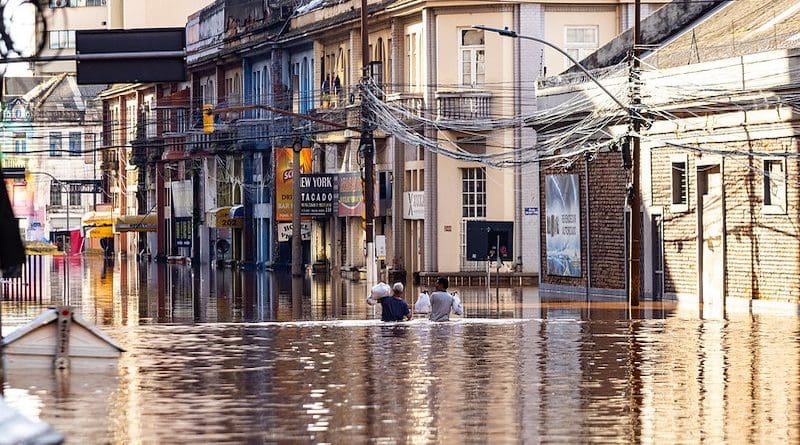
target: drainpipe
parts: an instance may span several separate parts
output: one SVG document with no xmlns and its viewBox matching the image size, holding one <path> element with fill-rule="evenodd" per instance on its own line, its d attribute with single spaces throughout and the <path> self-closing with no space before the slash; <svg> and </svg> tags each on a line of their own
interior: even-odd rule
<svg viewBox="0 0 800 445">
<path fill-rule="evenodd" d="M 587 257 L 587 267 L 586 290 L 586 299 L 588 304 L 590 298 L 591 278 L 591 244 L 590 221 L 590 205 L 589 201 L 590 193 L 589 170 L 589 163 L 592 157 L 590 153 L 585 153 L 584 167 L 585 181 L 585 230 Z"/>
</svg>

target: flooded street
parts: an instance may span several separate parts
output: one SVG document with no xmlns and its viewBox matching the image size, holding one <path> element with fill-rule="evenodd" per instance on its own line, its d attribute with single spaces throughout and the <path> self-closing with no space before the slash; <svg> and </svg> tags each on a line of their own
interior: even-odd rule
<svg viewBox="0 0 800 445">
<path fill-rule="evenodd" d="M 71 262 L 70 302 L 85 318 L 98 324 L 125 348 L 116 372 L 101 374 L 74 373 L 59 379 L 51 371 L 7 370 L 4 396 L 13 407 L 47 422 L 67 437 L 69 443 L 344 443 L 512 443 L 516 442 L 691 443 L 799 443 L 800 435 L 800 325 L 796 317 L 735 315 L 726 320 L 699 320 L 695 312 L 670 303 L 649 302 L 631 318 L 622 303 L 599 303 L 542 301 L 535 288 L 493 290 L 451 287 L 464 298 L 466 318 L 436 325 L 421 319 L 386 325 L 365 302 L 365 284 L 307 279 L 303 301 L 292 301 L 288 274 L 243 273 L 226 270 L 193 274 L 183 265 L 155 266 L 87 259 Z M 63 263 L 56 259 L 49 267 L 41 303 L 3 301 L 3 334 L 7 334 L 62 298 Z"/>
</svg>

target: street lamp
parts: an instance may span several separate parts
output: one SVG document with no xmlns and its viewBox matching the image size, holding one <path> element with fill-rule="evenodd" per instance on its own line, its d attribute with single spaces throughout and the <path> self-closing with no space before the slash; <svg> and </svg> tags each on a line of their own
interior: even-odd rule
<svg viewBox="0 0 800 445">
<path fill-rule="evenodd" d="M 475 25 L 471 28 L 497 33 L 502 36 L 529 40 L 544 44 L 556 50 L 565 56 L 580 69 L 604 92 L 621 108 L 630 113 L 639 114 L 635 112 L 628 106 L 624 104 L 614 95 L 605 88 L 590 72 L 573 57 L 564 50 L 557 46 L 545 40 L 530 36 L 521 35 L 514 31 L 508 29 L 507 27 L 502 29 L 490 27 L 482 25 Z"/>
<path fill-rule="evenodd" d="M 53 175 L 47 172 L 32 171 L 28 174 L 35 174 L 48 176 L 61 187 L 67 193 L 66 214 L 66 227 L 68 235 L 71 239 L 70 222 L 70 201 L 69 203 L 70 193 L 67 184 L 57 178 Z M 68 305 L 69 303 L 69 263 L 68 259 L 69 253 L 66 248 L 66 241 L 64 245 L 64 303 Z"/>
</svg>

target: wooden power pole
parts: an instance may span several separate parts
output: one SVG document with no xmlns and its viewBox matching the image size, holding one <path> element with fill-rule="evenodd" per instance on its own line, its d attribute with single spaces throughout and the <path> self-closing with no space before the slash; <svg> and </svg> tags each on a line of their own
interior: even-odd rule
<svg viewBox="0 0 800 445">
<path fill-rule="evenodd" d="M 631 187 L 629 237 L 629 279 L 628 294 L 630 306 L 639 306 L 640 302 L 641 282 L 641 234 L 642 230 L 640 180 L 640 151 L 641 141 L 639 135 L 641 128 L 640 108 L 641 104 L 640 86 L 641 6 L 641 0 L 636 0 L 634 8 L 633 55 L 631 78 L 632 98 L 631 114 L 633 131 L 632 142 L 632 150 Z"/>
<path fill-rule="evenodd" d="M 360 148 L 364 162 L 365 226 L 367 281 L 368 286 L 374 285 L 377 278 L 374 244 L 374 146 L 372 125 L 370 121 L 370 112 L 366 104 L 366 94 L 362 94 L 361 115 L 361 131 Z M 367 0 L 361 0 L 361 30 L 362 74 L 362 88 L 367 89 L 372 87 L 369 65 L 370 61 L 367 15 Z"/>
</svg>

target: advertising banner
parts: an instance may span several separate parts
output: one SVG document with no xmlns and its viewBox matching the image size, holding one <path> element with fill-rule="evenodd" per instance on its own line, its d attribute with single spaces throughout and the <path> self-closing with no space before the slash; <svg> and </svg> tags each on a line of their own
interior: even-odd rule
<svg viewBox="0 0 800 445">
<path fill-rule="evenodd" d="M 549 275 L 572 277 L 581 277 L 580 201 L 579 196 L 579 180 L 577 175 L 547 175 L 545 187 L 546 201 L 546 249 L 547 271 Z"/>
<path fill-rule="evenodd" d="M 170 183 L 172 194 L 172 215 L 176 217 L 191 217 L 193 208 L 192 184 L 192 180 L 186 180 L 182 181 L 174 181 Z"/>
<path fill-rule="evenodd" d="M 403 216 L 405 220 L 420 220 L 424 219 L 425 208 L 424 195 L 424 191 L 403 192 Z"/>
<path fill-rule="evenodd" d="M 364 201 L 362 187 L 361 176 L 359 172 L 349 172 L 339 174 L 339 195 L 338 216 L 361 216 L 364 210 Z"/>
<path fill-rule="evenodd" d="M 285 242 L 290 240 L 292 235 L 293 229 L 292 223 L 280 223 L 277 225 L 278 231 L 278 242 Z M 305 221 L 307 222 L 301 222 L 301 240 L 306 241 L 311 240 L 311 222 Z"/>
<path fill-rule="evenodd" d="M 274 149 L 275 155 L 275 194 L 276 216 L 276 221 L 291 221 L 293 208 L 292 201 L 292 181 L 293 159 L 293 150 L 290 146 L 289 148 L 278 148 Z M 312 168 L 312 152 L 310 148 L 303 148 L 300 152 L 300 170 L 301 174 L 310 173 Z"/>
<path fill-rule="evenodd" d="M 338 175 L 334 174 L 303 174 L 301 178 L 300 190 L 301 194 L 301 216 L 307 216 L 319 218 L 326 218 L 334 215 L 335 208 L 338 204 L 339 198 Z"/>
<path fill-rule="evenodd" d="M 172 219 L 173 223 L 173 241 L 175 247 L 192 247 L 192 217 L 175 217 Z"/>
</svg>

